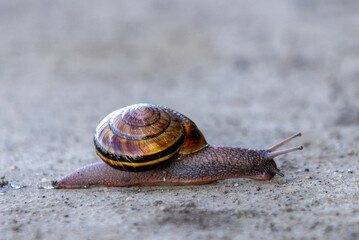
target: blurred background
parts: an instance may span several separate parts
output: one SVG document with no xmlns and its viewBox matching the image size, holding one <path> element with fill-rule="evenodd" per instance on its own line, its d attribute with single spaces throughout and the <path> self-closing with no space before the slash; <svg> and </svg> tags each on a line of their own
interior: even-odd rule
<svg viewBox="0 0 359 240">
<path fill-rule="evenodd" d="M 98 160 L 92 147 L 92 136 L 99 121 L 111 111 L 134 103 L 145 102 L 167 106 L 186 115 L 196 122 L 210 143 L 259 148 L 269 147 L 279 140 L 301 130 L 304 135 L 303 142 L 306 148 L 301 155 L 291 155 L 301 161 L 283 164 L 284 169 L 321 166 L 324 157 L 331 159 L 324 164 L 329 167 L 356 166 L 351 158 L 335 159 L 348 153 L 357 157 L 359 133 L 359 2 L 354 0 L 334 1 L 285 0 L 267 1 L 129 1 L 13 1 L 0 1 L 0 173 L 18 184 L 35 187 L 43 179 L 56 179 L 74 169 Z"/>
</svg>

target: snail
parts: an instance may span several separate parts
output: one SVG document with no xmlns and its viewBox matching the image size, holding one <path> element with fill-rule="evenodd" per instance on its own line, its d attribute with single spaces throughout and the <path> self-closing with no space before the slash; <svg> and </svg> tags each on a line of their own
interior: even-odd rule
<svg viewBox="0 0 359 240">
<path fill-rule="evenodd" d="M 302 134 L 298 133 L 286 139 L 266 150 L 254 150 L 237 147 L 221 146 L 212 146 L 208 144 L 203 135 L 194 122 L 185 116 L 173 110 L 162 106 L 147 104 L 136 104 L 111 112 L 97 126 L 94 138 L 94 143 L 97 155 L 105 162 L 91 164 L 79 169 L 57 181 L 53 181 L 54 188 L 83 188 L 92 185 L 119 186 L 144 185 L 163 185 L 203 184 L 230 178 L 248 178 L 260 180 L 271 180 L 275 175 L 284 176 L 277 167 L 274 158 L 283 154 L 298 150 L 303 150 L 302 146 L 277 151 L 277 149 Z"/>
</svg>

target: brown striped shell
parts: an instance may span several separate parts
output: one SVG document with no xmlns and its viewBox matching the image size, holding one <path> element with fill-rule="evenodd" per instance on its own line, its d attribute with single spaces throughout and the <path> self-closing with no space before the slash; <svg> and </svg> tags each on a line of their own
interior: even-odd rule
<svg viewBox="0 0 359 240">
<path fill-rule="evenodd" d="M 168 162 L 177 154 L 188 154 L 198 151 L 207 146 L 207 142 L 195 123 L 185 116 L 173 110 L 160 106 L 148 104 L 135 104 L 112 112 L 103 119 L 98 126 L 94 138 L 94 142 L 97 155 L 104 161 L 111 166 L 120 170 L 135 171 L 147 170 Z"/>
</svg>

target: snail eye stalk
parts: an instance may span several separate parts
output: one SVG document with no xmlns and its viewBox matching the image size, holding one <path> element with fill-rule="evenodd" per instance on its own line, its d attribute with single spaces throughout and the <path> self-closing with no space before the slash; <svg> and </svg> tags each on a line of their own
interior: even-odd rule
<svg viewBox="0 0 359 240">
<path fill-rule="evenodd" d="M 276 151 L 277 149 L 296 138 L 302 135 L 301 133 L 296 133 L 296 134 L 282 141 L 268 149 L 268 152 L 266 158 L 268 159 L 272 159 L 278 156 L 291 152 L 301 150 L 303 149 L 303 146 L 299 146 L 292 148 Z"/>
</svg>

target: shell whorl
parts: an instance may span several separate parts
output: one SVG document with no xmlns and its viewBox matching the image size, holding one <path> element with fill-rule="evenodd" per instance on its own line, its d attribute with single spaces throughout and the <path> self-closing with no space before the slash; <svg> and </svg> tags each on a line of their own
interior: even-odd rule
<svg viewBox="0 0 359 240">
<path fill-rule="evenodd" d="M 96 152 L 100 157 L 104 161 L 111 166 L 120 170 L 135 171 L 147 170 L 169 161 L 175 154 L 186 154 L 197 151 L 207 146 L 207 142 L 200 131 L 192 121 L 183 115 L 165 107 L 148 104 L 136 104 L 115 111 L 106 116 L 100 123 L 97 128 L 94 138 Z"/>
</svg>

